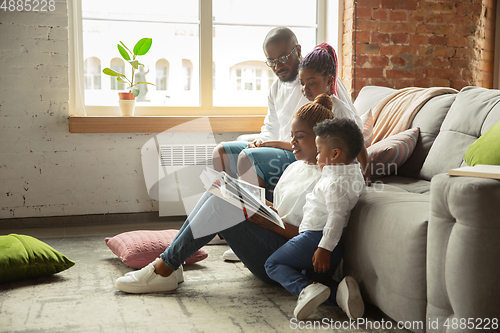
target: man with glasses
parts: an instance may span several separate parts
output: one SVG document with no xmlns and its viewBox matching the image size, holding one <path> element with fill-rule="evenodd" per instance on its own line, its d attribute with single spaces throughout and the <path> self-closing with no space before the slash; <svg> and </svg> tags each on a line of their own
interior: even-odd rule
<svg viewBox="0 0 500 333">
<path fill-rule="evenodd" d="M 219 171 L 223 170 L 248 182 L 263 187 L 275 185 L 286 167 L 295 161 L 290 142 L 290 129 L 292 117 L 298 109 L 309 101 L 302 95 L 298 75 L 298 69 L 301 58 L 301 48 L 294 33 L 286 27 L 279 27 L 271 30 L 267 35 L 263 44 L 263 49 L 267 59 L 265 63 L 272 69 L 279 79 L 272 84 L 268 98 L 268 111 L 260 134 L 256 140 L 249 144 L 244 142 L 224 142 L 217 146 L 213 153 L 213 160 L 214 168 Z"/>
</svg>

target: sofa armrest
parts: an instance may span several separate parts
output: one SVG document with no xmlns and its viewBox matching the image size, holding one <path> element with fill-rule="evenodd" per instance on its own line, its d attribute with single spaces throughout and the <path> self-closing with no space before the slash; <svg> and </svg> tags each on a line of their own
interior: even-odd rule
<svg viewBox="0 0 500 333">
<path fill-rule="evenodd" d="M 479 318 L 500 319 L 499 301 L 500 297 L 500 264 L 500 180 L 466 177 L 455 177 L 444 174 L 439 174 L 431 179 L 431 197 L 427 249 L 427 316 L 430 323 L 438 323 L 428 328 L 428 332 L 455 332 L 450 325 L 448 329 L 443 325 L 471 318 L 478 324 Z"/>
</svg>

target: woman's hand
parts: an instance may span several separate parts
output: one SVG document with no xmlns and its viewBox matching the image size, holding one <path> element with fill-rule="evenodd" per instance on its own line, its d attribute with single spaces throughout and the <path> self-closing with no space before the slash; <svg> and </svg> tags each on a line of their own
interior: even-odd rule
<svg viewBox="0 0 500 333">
<path fill-rule="evenodd" d="M 330 262 L 331 252 L 323 248 L 319 247 L 318 247 L 313 256 L 312 260 L 314 267 L 314 272 L 319 273 L 323 273 L 327 271 L 330 267 Z"/>
<path fill-rule="evenodd" d="M 248 217 L 248 219 L 249 221 L 260 226 L 265 229 L 273 231 L 275 230 L 276 224 L 275 224 L 267 219 L 257 214 L 253 214 Z"/>
<path fill-rule="evenodd" d="M 298 235 L 298 227 L 292 225 L 285 222 L 284 223 L 285 228 L 284 229 L 280 227 L 274 223 L 261 216 L 257 214 L 252 215 L 247 218 L 251 222 L 263 228 L 271 231 L 287 239 L 290 239 Z"/>
</svg>

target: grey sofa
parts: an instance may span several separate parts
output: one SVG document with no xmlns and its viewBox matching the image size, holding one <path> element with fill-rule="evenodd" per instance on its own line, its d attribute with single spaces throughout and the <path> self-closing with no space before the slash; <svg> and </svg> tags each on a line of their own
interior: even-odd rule
<svg viewBox="0 0 500 333">
<path fill-rule="evenodd" d="M 411 330 L 418 332 L 471 332 L 495 318 L 500 319 L 500 181 L 468 177 L 453 177 L 446 174 L 449 169 L 464 166 L 463 158 L 467 147 L 500 119 L 500 91 L 474 87 L 466 87 L 456 94 L 441 95 L 430 99 L 414 118 L 412 127 L 420 127 L 420 136 L 415 149 L 408 161 L 393 175 L 380 179 L 383 185 L 376 185 L 363 194 L 353 211 L 343 239 L 345 244 L 343 274 L 352 275 L 358 281 L 365 301 L 375 305 L 395 321 L 413 323 Z M 362 89 L 355 103 L 360 115 L 372 108 L 393 90 L 385 87 L 367 86 Z"/>
</svg>

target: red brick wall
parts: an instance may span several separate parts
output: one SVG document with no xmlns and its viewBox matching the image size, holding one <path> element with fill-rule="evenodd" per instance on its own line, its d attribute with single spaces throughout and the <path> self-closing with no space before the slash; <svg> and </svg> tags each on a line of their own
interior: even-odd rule
<svg viewBox="0 0 500 333">
<path fill-rule="evenodd" d="M 469 85 L 491 88 L 493 84 L 493 55 L 496 0 L 345 0 L 343 44 L 343 66 L 342 79 L 355 98 L 364 85 L 376 85 L 399 88 L 414 86 L 424 87 L 439 86 L 447 86 L 459 89 Z"/>
</svg>

